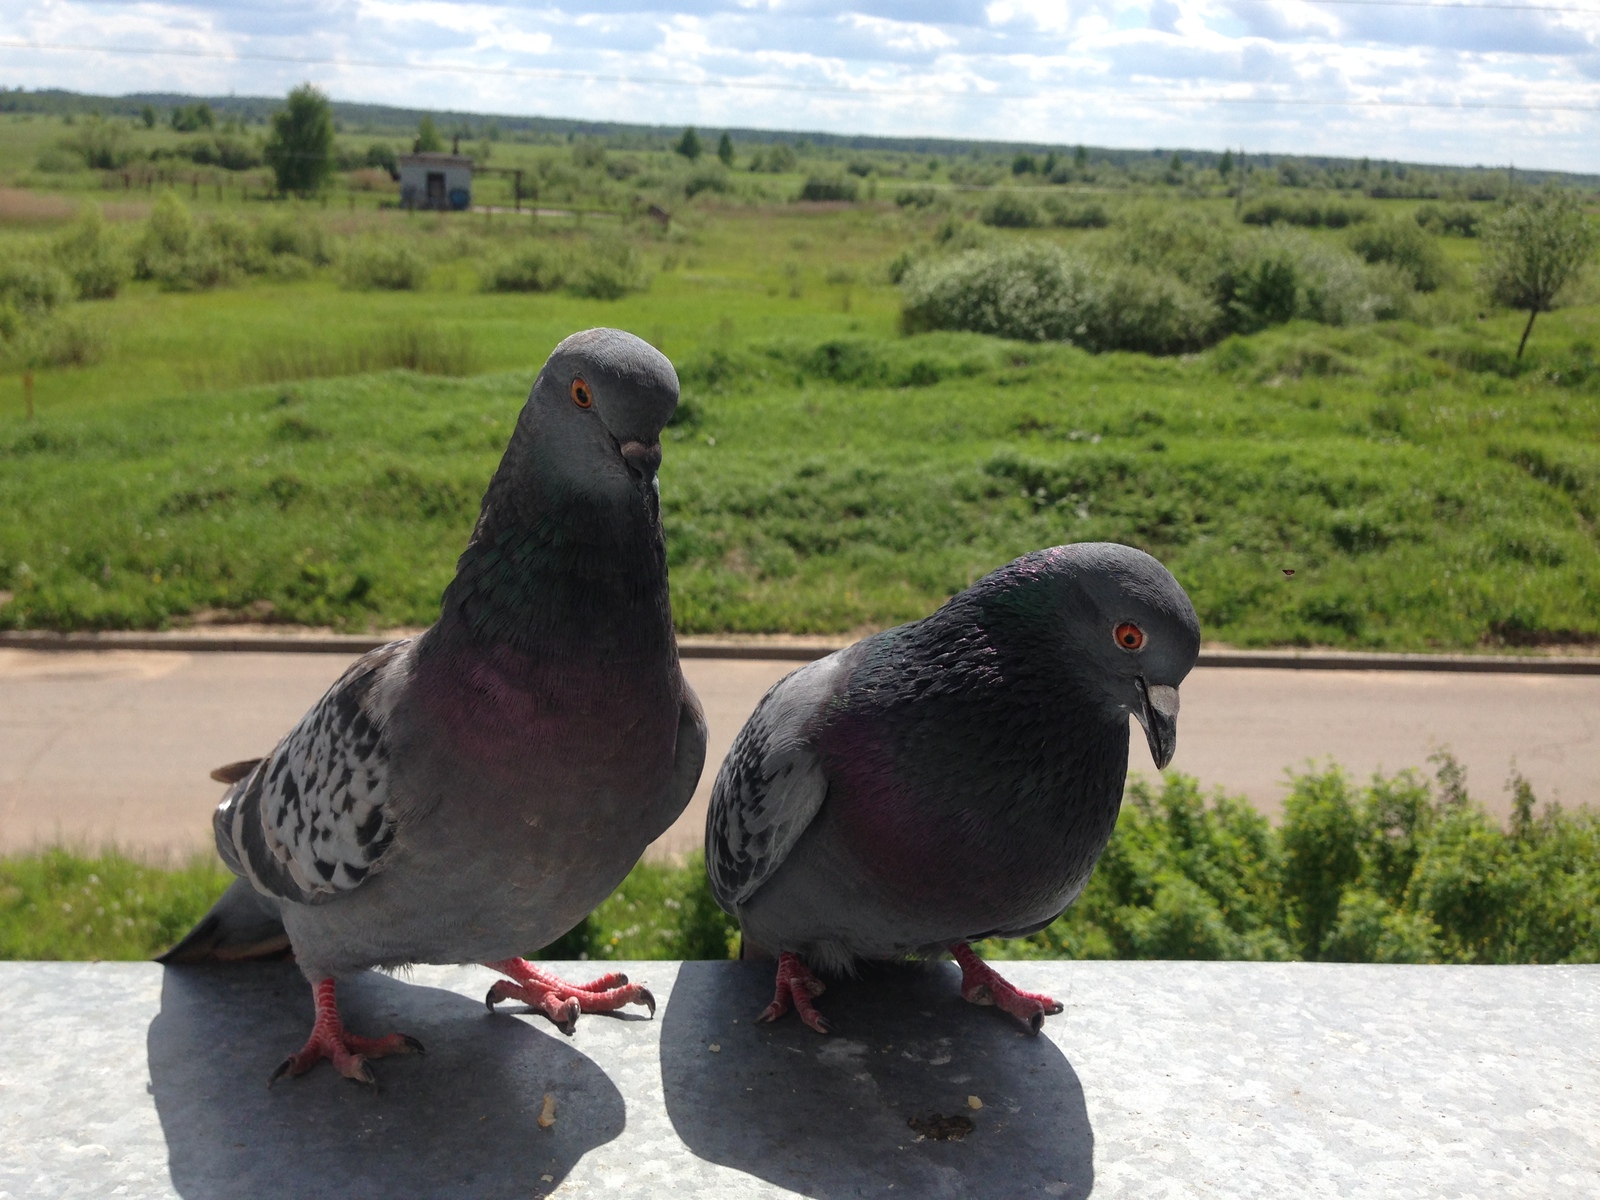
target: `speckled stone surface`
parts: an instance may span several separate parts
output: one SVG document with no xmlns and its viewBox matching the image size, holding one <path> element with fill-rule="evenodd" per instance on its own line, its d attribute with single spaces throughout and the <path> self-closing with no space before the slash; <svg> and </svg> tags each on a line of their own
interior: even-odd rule
<svg viewBox="0 0 1600 1200">
<path fill-rule="evenodd" d="M 378 1061 L 376 1091 L 346 1082 L 326 1067 L 266 1089 L 267 1074 L 309 1031 L 311 994 L 291 966 L 167 970 L 148 964 L 2 964 L 0 979 L 0 1197 L 608 1197 L 1102 1197 L 1571 1197 L 1600 1195 L 1600 967 L 1392 967 L 1282 964 L 1012 963 L 1005 970 L 1021 986 L 1053 992 L 1067 1006 L 1038 1039 L 1024 1036 L 998 1013 L 961 1004 L 952 965 L 885 971 L 831 986 L 821 1002 L 838 1032 L 825 1039 L 789 1020 L 773 1028 L 751 1020 L 771 993 L 771 972 L 759 964 L 649 963 L 626 966 L 662 1003 L 655 1020 L 585 1017 L 570 1040 L 515 1007 L 489 1017 L 481 999 L 493 977 L 483 968 L 419 968 L 404 980 L 369 974 L 344 988 L 347 1022 L 359 1032 L 405 1031 L 425 1041 L 427 1056 Z M 908 1119 L 962 1113 L 975 1127 L 962 1141 L 917 1140 Z M 545 1092 L 557 1101 L 554 1127 L 536 1125 Z"/>
</svg>

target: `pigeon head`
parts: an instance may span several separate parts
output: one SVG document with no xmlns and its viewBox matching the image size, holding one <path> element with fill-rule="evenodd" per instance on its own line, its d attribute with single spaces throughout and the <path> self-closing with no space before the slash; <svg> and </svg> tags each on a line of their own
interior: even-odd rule
<svg viewBox="0 0 1600 1200">
<path fill-rule="evenodd" d="M 1006 590 L 1023 610 L 1044 621 L 1047 634 L 1078 687 L 1102 705 L 1108 717 L 1125 720 L 1130 713 L 1143 726 L 1155 764 L 1163 769 L 1175 753 L 1179 702 L 1178 687 L 1195 664 L 1201 641 L 1197 615 L 1184 589 L 1161 563 L 1143 551 L 1113 543 L 1081 543 L 1043 550 L 1020 558 L 995 575 L 1010 576 Z"/>
<path fill-rule="evenodd" d="M 661 459 L 660 434 L 675 410 L 679 394 L 678 378 L 669 359 L 640 338 L 620 330 L 596 327 L 567 337 L 551 354 L 534 385 L 524 417 L 536 423 L 540 440 L 559 453 L 555 457 L 575 466 L 582 464 L 590 482 L 630 477 L 634 483 L 653 487 Z M 615 467 L 615 471 L 592 472 L 595 460 Z"/>
</svg>

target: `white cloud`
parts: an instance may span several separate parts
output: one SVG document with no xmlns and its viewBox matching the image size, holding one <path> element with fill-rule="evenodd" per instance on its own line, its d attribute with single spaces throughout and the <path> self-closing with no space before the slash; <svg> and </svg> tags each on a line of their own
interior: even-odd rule
<svg viewBox="0 0 1600 1200">
<path fill-rule="evenodd" d="M 631 121 L 1154 147 L 1245 145 L 1257 151 L 1343 154 L 1599 170 L 1600 124 L 1600 108 L 1600 14 L 1352 6 L 1304 0 L 600 0 L 574 8 L 553 0 L 39 0 L 0 14 L 0 40 L 31 43 L 31 48 L 0 48 L 0 83 L 106 92 L 161 90 L 274 94 L 308 77 L 341 98 L 459 109 Z M 182 49 L 215 57 L 134 56 L 46 45 Z M 448 65 L 444 72 L 356 66 L 356 61 Z M 552 83 L 551 70 L 592 72 L 587 84 Z M 270 55 L 339 60 L 335 64 L 264 61 Z"/>
</svg>

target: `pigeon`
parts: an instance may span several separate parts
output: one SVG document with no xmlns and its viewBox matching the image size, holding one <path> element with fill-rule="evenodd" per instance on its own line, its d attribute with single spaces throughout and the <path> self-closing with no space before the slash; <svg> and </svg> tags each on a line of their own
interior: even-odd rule
<svg viewBox="0 0 1600 1200">
<path fill-rule="evenodd" d="M 372 1082 L 368 1059 L 422 1049 L 406 1034 L 364 1039 L 344 1029 L 336 1000 L 336 981 L 364 969 L 477 962 L 502 973 L 485 1001 L 520 1000 L 570 1034 L 579 1014 L 655 1003 L 649 991 L 617 972 L 574 986 L 520 957 L 572 929 L 620 883 L 645 849 L 687 807 L 705 762 L 706 727 L 700 702 L 681 673 L 672 621 L 659 495 L 660 433 L 675 410 L 679 388 L 671 362 L 644 341 L 617 329 L 591 329 L 562 340 L 538 374 L 433 625 L 420 635 L 388 643 L 356 660 L 267 757 L 218 769 L 229 788 L 213 816 L 217 849 L 238 879 L 187 937 L 159 960 L 173 964 L 292 954 L 315 992 L 312 1036 L 271 1077 L 301 1074 L 325 1057 L 347 1078 Z"/>
<path fill-rule="evenodd" d="M 759 1019 L 776 1020 L 793 1007 L 806 1025 L 824 1034 L 831 1027 L 812 1002 L 825 986 L 814 972 L 848 973 L 862 961 L 953 956 L 962 971 L 961 995 L 970 1002 L 995 1005 L 1038 1033 L 1045 1016 L 1063 1009 L 1050 996 L 1018 990 L 976 956 L 971 941 L 1025 936 L 1047 926 L 1080 895 L 1115 826 L 1127 776 L 1130 714 L 1143 725 L 1156 766 L 1165 768 L 1175 752 L 1179 686 L 1197 660 L 1201 632 L 1191 601 L 1167 569 L 1143 551 L 1112 543 L 1083 543 L 1032 552 L 991 573 L 924 619 L 878 633 L 789 674 L 767 692 L 735 740 L 715 780 L 706 826 L 706 865 L 713 897 L 741 926 L 744 957 L 777 958 L 776 995 Z"/>
</svg>

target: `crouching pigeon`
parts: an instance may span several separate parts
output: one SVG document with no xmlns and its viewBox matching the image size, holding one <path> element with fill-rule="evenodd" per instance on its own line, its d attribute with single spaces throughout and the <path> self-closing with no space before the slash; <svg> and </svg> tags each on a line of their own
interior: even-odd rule
<svg viewBox="0 0 1600 1200">
<path fill-rule="evenodd" d="M 421 635 L 389 644 L 358 659 L 266 758 L 219 769 L 229 788 L 214 817 L 217 849 L 239 879 L 187 938 L 160 959 L 169 963 L 240 959 L 291 951 L 316 993 L 312 1036 L 273 1076 L 302 1073 L 326 1056 L 346 1077 L 372 1081 L 365 1059 L 422 1049 L 404 1034 L 364 1039 L 344 1030 L 335 998 L 336 979 L 369 967 L 480 962 L 509 977 L 495 983 L 486 1000 L 521 999 L 569 1033 L 579 1014 L 655 1002 L 649 992 L 616 973 L 573 986 L 520 958 L 571 929 L 618 885 L 646 848 L 686 807 L 703 767 L 707 731 L 699 702 L 680 671 L 671 616 L 657 477 L 660 434 L 678 402 L 678 380 L 667 358 L 629 333 L 601 328 L 570 336 L 556 348 L 533 385 L 434 625 Z"/>
<path fill-rule="evenodd" d="M 1154 557 L 1122 545 L 1094 543 L 1055 547 L 1024 556 L 984 578 L 925 619 L 879 633 L 788 675 L 767 693 L 734 742 L 715 783 L 707 821 L 706 860 L 713 896 L 741 925 L 746 957 L 778 957 L 776 996 L 761 1018 L 774 1021 L 792 1007 L 817 1032 L 830 1028 L 812 1002 L 824 987 L 810 968 L 846 973 L 858 961 L 952 954 L 962 970 L 962 995 L 973 1003 L 995 1005 L 1038 1031 L 1046 1014 L 1062 1011 L 1051 997 L 1017 990 L 971 952 L 971 940 L 1025 936 L 1052 922 L 1082 891 L 1115 826 L 1127 774 L 1130 714 L 1143 725 L 1155 763 L 1164 768 L 1175 751 L 1179 685 L 1196 662 L 1201 637 L 1196 613 L 1181 586 Z"/>
</svg>

